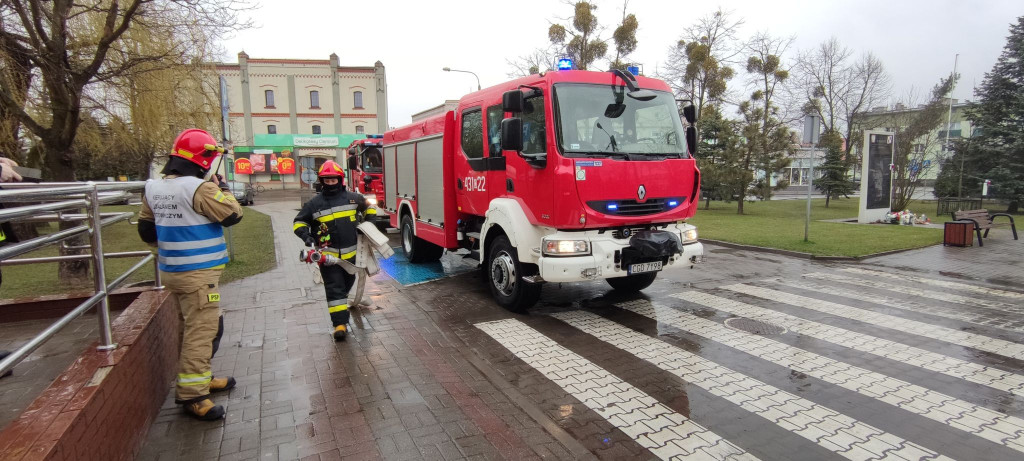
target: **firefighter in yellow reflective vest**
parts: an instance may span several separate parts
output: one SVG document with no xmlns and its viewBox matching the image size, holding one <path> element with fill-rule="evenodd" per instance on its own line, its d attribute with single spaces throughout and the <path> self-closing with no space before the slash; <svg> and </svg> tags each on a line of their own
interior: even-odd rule
<svg viewBox="0 0 1024 461">
<path fill-rule="evenodd" d="M 308 245 L 322 249 L 323 253 L 353 262 L 356 252 L 358 231 L 357 226 L 364 215 L 375 215 L 376 211 L 361 194 L 344 190 L 344 171 L 335 161 L 326 161 L 317 172 L 322 192 L 306 203 L 294 219 L 293 232 Z M 330 318 L 334 328 L 333 333 L 335 341 L 342 341 L 346 338 L 349 315 L 348 294 L 356 277 L 337 265 L 320 265 L 320 271 L 323 279 Z"/>
<path fill-rule="evenodd" d="M 222 271 L 228 259 L 222 228 L 238 223 L 242 217 L 241 208 L 232 195 L 221 190 L 217 184 L 203 179 L 214 160 L 223 150 L 209 133 L 198 129 L 188 129 L 176 138 L 161 180 L 151 180 L 146 183 L 139 220 L 138 232 L 143 241 L 157 245 L 159 268 L 164 286 L 176 296 L 184 326 L 176 382 L 176 403 L 183 405 L 185 413 L 202 420 L 214 420 L 224 417 L 225 409 L 209 400 L 210 392 L 225 391 L 235 386 L 234 378 L 213 378 L 210 362 L 218 347 L 224 329 L 219 306 L 219 282 Z"/>
</svg>

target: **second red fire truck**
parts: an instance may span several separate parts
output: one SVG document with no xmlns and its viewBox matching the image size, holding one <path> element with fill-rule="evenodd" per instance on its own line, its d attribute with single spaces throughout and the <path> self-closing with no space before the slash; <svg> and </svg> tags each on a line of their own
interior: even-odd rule
<svg viewBox="0 0 1024 461">
<path fill-rule="evenodd" d="M 465 95 L 455 110 L 390 131 L 383 138 L 384 207 L 390 215 L 391 225 L 400 229 L 403 249 L 410 262 L 436 261 L 446 249 L 466 248 L 478 256 L 494 299 L 502 306 L 520 312 L 537 302 L 544 282 L 571 282 L 604 278 L 615 290 L 638 291 L 652 284 L 660 270 L 690 267 L 704 259 L 695 227 L 685 222 L 698 208 L 700 174 L 692 155 L 696 137 L 692 105 L 684 108 L 685 130 L 675 98 L 666 83 L 616 70 L 603 72 L 567 70 L 533 75 Z"/>
<path fill-rule="evenodd" d="M 346 150 L 347 160 L 347 180 L 350 185 L 351 190 L 361 194 L 369 200 L 373 206 L 378 207 L 378 213 L 376 219 L 379 225 L 386 225 L 388 221 L 387 215 L 379 210 L 384 200 L 382 148 L 383 135 L 369 135 L 364 139 L 354 140 Z"/>
</svg>

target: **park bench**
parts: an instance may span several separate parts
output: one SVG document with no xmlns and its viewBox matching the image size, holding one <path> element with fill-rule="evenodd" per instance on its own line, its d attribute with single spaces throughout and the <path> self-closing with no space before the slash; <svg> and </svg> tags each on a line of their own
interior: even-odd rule
<svg viewBox="0 0 1024 461">
<path fill-rule="evenodd" d="M 990 230 L 994 227 L 1005 227 L 1008 225 L 1011 229 L 1013 234 L 1014 240 L 1018 239 L 1014 221 L 1012 216 L 1006 213 L 994 213 L 990 214 L 986 209 L 978 209 L 974 210 L 961 210 L 952 212 L 953 220 L 962 222 L 969 221 L 974 223 L 974 230 L 977 234 L 979 246 L 983 246 L 982 237 L 987 237 Z M 994 223 L 994 218 L 1000 216 L 1008 218 L 1009 222 Z M 984 230 L 984 235 L 980 232 Z"/>
</svg>

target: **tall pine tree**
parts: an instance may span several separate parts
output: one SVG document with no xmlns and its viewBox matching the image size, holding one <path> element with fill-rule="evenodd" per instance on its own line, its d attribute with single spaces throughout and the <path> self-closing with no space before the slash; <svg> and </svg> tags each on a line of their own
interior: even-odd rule
<svg viewBox="0 0 1024 461">
<path fill-rule="evenodd" d="M 994 196 L 1008 201 L 1008 212 L 1017 212 L 1024 197 L 1024 15 L 1010 25 L 1010 33 L 1002 54 L 990 72 L 986 73 L 984 80 L 977 92 L 980 96 L 980 102 L 968 111 L 968 116 L 976 130 L 977 141 L 981 148 L 975 152 L 985 152 L 974 159 L 983 178 L 993 181 L 989 192 Z"/>
</svg>

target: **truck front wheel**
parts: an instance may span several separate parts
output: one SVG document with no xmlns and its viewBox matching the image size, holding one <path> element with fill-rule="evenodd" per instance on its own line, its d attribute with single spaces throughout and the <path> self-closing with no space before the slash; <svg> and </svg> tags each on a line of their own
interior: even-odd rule
<svg viewBox="0 0 1024 461">
<path fill-rule="evenodd" d="M 528 275 L 524 272 L 528 266 L 519 261 L 516 249 L 511 245 L 506 235 L 499 235 L 491 244 L 488 252 L 487 271 L 488 279 L 492 295 L 498 304 L 512 312 L 523 313 L 538 301 L 542 287 L 538 284 L 525 282 L 522 277 Z"/>
<path fill-rule="evenodd" d="M 443 253 L 444 248 L 422 239 L 416 236 L 414 230 L 411 215 L 403 215 L 401 223 L 401 233 L 403 250 L 407 259 L 412 263 L 429 262 L 433 262 L 439 260 Z"/>
<path fill-rule="evenodd" d="M 658 272 L 650 272 L 606 279 L 609 285 L 615 290 L 623 292 L 637 292 L 646 288 L 652 284 L 656 278 Z"/>
</svg>

